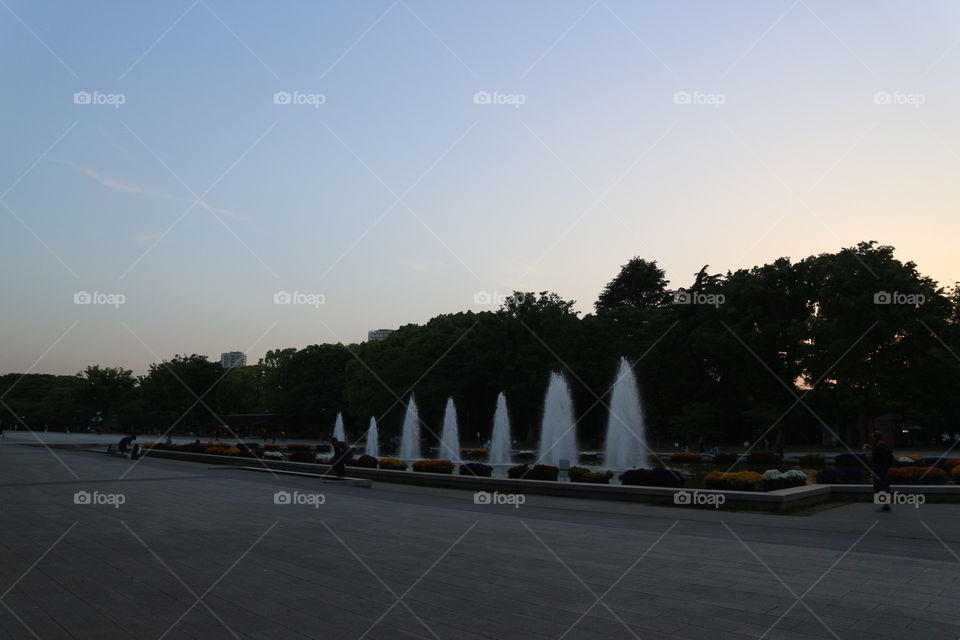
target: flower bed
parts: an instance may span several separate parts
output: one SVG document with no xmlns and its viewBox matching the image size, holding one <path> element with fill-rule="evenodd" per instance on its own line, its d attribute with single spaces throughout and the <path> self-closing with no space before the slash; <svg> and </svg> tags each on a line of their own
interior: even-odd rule
<svg viewBox="0 0 960 640">
<path fill-rule="evenodd" d="M 764 472 L 763 477 L 763 487 L 764 491 L 770 491 L 801 486 L 807 484 L 807 475 L 802 471 L 794 469 L 783 472 L 773 469 Z"/>
<path fill-rule="evenodd" d="M 311 463 L 316 462 L 316 458 L 315 454 L 307 449 L 307 450 L 300 449 L 291 451 L 289 455 L 289 460 L 293 462 L 302 462 Z"/>
<path fill-rule="evenodd" d="M 952 459 L 947 459 L 944 463 L 945 468 L 953 470 L 956 470 L 957 467 L 960 466 L 960 458 L 950 458 Z"/>
<path fill-rule="evenodd" d="M 223 455 L 225 451 L 225 448 L 221 446 L 212 446 L 204 449 L 204 453 L 212 455 Z"/>
<path fill-rule="evenodd" d="M 241 450 L 235 447 L 230 447 L 226 449 L 225 448 L 224 455 L 233 456 L 238 456 L 241 454 Z"/>
<path fill-rule="evenodd" d="M 663 487 L 676 488 L 683 487 L 686 479 L 680 472 L 671 469 L 660 467 L 656 467 L 651 469 L 642 468 L 627 470 L 618 477 L 623 485 Z"/>
<path fill-rule="evenodd" d="M 915 467 L 891 468 L 888 476 L 890 484 L 911 484 L 934 485 L 945 484 L 947 481 L 947 475 L 945 471 L 936 467 Z"/>
<path fill-rule="evenodd" d="M 398 459 L 388 458 L 381 458 L 379 461 L 379 469 L 396 470 L 405 471 L 407 468 L 407 463 Z"/>
<path fill-rule="evenodd" d="M 461 464 L 459 469 L 460 475 L 483 477 L 492 477 L 493 467 L 479 462 Z"/>
<path fill-rule="evenodd" d="M 892 467 L 900 468 L 920 466 L 932 466 L 924 464 L 924 457 L 916 454 L 909 454 L 896 457 Z"/>
<path fill-rule="evenodd" d="M 864 470 L 861 468 L 839 467 L 835 469 L 826 469 L 818 472 L 815 477 L 816 483 L 823 484 L 864 484 Z"/>
<path fill-rule="evenodd" d="M 750 471 L 732 472 L 721 472 L 715 471 L 708 474 L 704 479 L 704 484 L 706 489 L 724 489 L 746 491 L 755 491 L 759 485 L 763 482 L 763 476 L 758 473 Z"/>
<path fill-rule="evenodd" d="M 812 466 L 820 466 L 825 464 L 826 460 L 825 455 L 818 453 L 814 453 L 812 454 L 806 454 L 799 457 L 799 462 L 801 465 Z"/>
<path fill-rule="evenodd" d="M 595 472 L 583 467 L 574 466 L 569 469 L 569 476 L 571 481 L 576 482 L 580 482 L 602 484 L 609 484 L 610 480 L 614 475 L 613 471 Z"/>
<path fill-rule="evenodd" d="M 670 454 L 670 461 L 680 463 L 698 463 L 702 461 L 702 455 L 698 453 L 682 452 Z"/>
<path fill-rule="evenodd" d="M 413 463 L 413 471 L 418 472 L 445 474 L 452 474 L 456 464 L 449 460 L 421 460 Z"/>
<path fill-rule="evenodd" d="M 868 464 L 867 454 L 861 454 L 845 453 L 835 456 L 834 463 L 839 467 L 858 467 L 862 468 Z"/>
<path fill-rule="evenodd" d="M 280 451 L 272 450 L 268 450 L 263 453 L 262 458 L 270 460 L 283 460 L 285 459 L 283 455 Z"/>
<path fill-rule="evenodd" d="M 713 456 L 713 462 L 720 464 L 730 464 L 738 462 L 739 458 L 739 454 L 735 453 L 718 453 Z"/>
<path fill-rule="evenodd" d="M 379 462 L 375 457 L 365 454 L 353 460 L 347 465 L 363 468 L 377 469 Z"/>
</svg>

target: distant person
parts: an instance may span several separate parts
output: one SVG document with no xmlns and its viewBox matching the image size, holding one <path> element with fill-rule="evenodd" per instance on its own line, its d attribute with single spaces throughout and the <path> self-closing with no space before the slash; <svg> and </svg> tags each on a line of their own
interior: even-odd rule
<svg viewBox="0 0 960 640">
<path fill-rule="evenodd" d="M 352 460 L 353 454 L 353 450 L 348 443 L 339 440 L 334 437 L 330 439 L 333 448 L 332 469 L 335 472 L 336 476 L 341 478 L 345 476 L 345 465 Z"/>
<path fill-rule="evenodd" d="M 872 433 L 871 442 L 867 447 L 871 452 L 871 463 L 875 496 L 881 493 L 888 493 L 888 499 L 878 511 L 891 511 L 889 501 L 890 487 L 888 473 L 894 461 L 894 456 L 892 450 L 884 441 L 884 436 L 879 430 Z"/>
<path fill-rule="evenodd" d="M 720 452 L 720 448 L 716 445 L 714 445 L 711 449 L 710 451 L 711 455 L 715 456 L 719 454 Z"/>
</svg>

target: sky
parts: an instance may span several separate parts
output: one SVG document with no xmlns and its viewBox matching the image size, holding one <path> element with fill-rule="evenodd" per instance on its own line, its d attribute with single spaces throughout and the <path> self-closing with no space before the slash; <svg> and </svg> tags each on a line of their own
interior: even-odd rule
<svg viewBox="0 0 960 640">
<path fill-rule="evenodd" d="M 945 286 L 959 279 L 958 216 L 960 4 L 950 1 L 815 1 L 432 0 L 77 2 L 0 1 L 0 75 L 4 89 L 0 162 L 0 372 L 76 373 L 88 365 L 121 366 L 143 374 L 151 363 L 183 353 L 246 352 L 252 364 L 269 349 L 365 340 L 367 330 L 424 322 L 437 314 L 494 309 L 511 290 L 555 291 L 587 314 L 603 287 L 634 255 L 658 261 L 674 287 L 688 285 L 702 265 L 722 272 L 878 240 Z"/>
</svg>

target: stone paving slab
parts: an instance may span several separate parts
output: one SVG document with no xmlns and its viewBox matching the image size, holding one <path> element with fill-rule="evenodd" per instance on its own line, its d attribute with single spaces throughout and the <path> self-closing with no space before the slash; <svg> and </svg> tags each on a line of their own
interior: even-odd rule
<svg viewBox="0 0 960 640">
<path fill-rule="evenodd" d="M 557 638 L 730 639 L 761 638 L 960 638 L 960 559 L 960 527 L 955 506 L 935 504 L 877 514 L 869 504 L 840 505 L 804 516 L 701 510 L 532 495 L 521 508 L 474 504 L 470 492 L 377 483 L 365 489 L 323 483 L 308 477 L 207 469 L 204 465 L 166 460 L 131 461 L 68 450 L 50 450 L 0 443 L 0 638 L 404 638 L 523 639 Z M 321 506 L 274 504 L 273 495 L 278 491 L 325 494 Z M 97 496 L 123 495 L 123 504 L 75 504 L 77 491 Z"/>
</svg>

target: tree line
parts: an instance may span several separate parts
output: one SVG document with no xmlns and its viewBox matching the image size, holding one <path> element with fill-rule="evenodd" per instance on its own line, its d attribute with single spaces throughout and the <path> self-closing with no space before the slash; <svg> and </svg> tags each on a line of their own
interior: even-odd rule
<svg viewBox="0 0 960 640">
<path fill-rule="evenodd" d="M 766 436 L 773 443 L 815 443 L 829 430 L 850 444 L 861 442 L 872 419 L 891 412 L 930 436 L 957 431 L 957 383 L 960 377 L 960 287 L 945 288 L 895 257 L 893 247 L 867 241 L 851 247 L 794 261 L 785 257 L 764 265 L 720 274 L 706 266 L 680 287 L 671 287 L 657 262 L 635 257 L 600 292 L 592 313 L 581 316 L 571 302 L 552 292 L 516 292 L 497 311 L 446 313 L 421 324 L 404 325 L 382 342 L 316 345 L 270 350 L 258 364 L 225 370 L 200 354 L 183 355 L 152 365 L 143 377 L 118 367 L 91 366 L 75 376 L 6 374 L 0 384 L 8 390 L 6 428 L 22 419 L 33 427 L 85 427 L 98 410 L 107 428 L 201 433 L 217 426 L 216 414 L 273 413 L 283 415 L 290 435 L 315 437 L 332 432 L 335 415 L 342 411 L 349 435 L 357 438 L 375 416 L 384 440 L 398 434 L 409 392 L 415 392 L 425 429 L 439 435 L 447 396 L 455 398 L 464 442 L 487 440 L 498 393 L 506 393 L 516 440 L 532 443 L 536 441 L 549 372 L 557 369 L 566 375 L 574 396 L 578 436 L 584 446 L 602 446 L 610 394 L 621 355 L 634 364 L 649 434 L 664 441 L 735 443 Z"/>
</svg>

